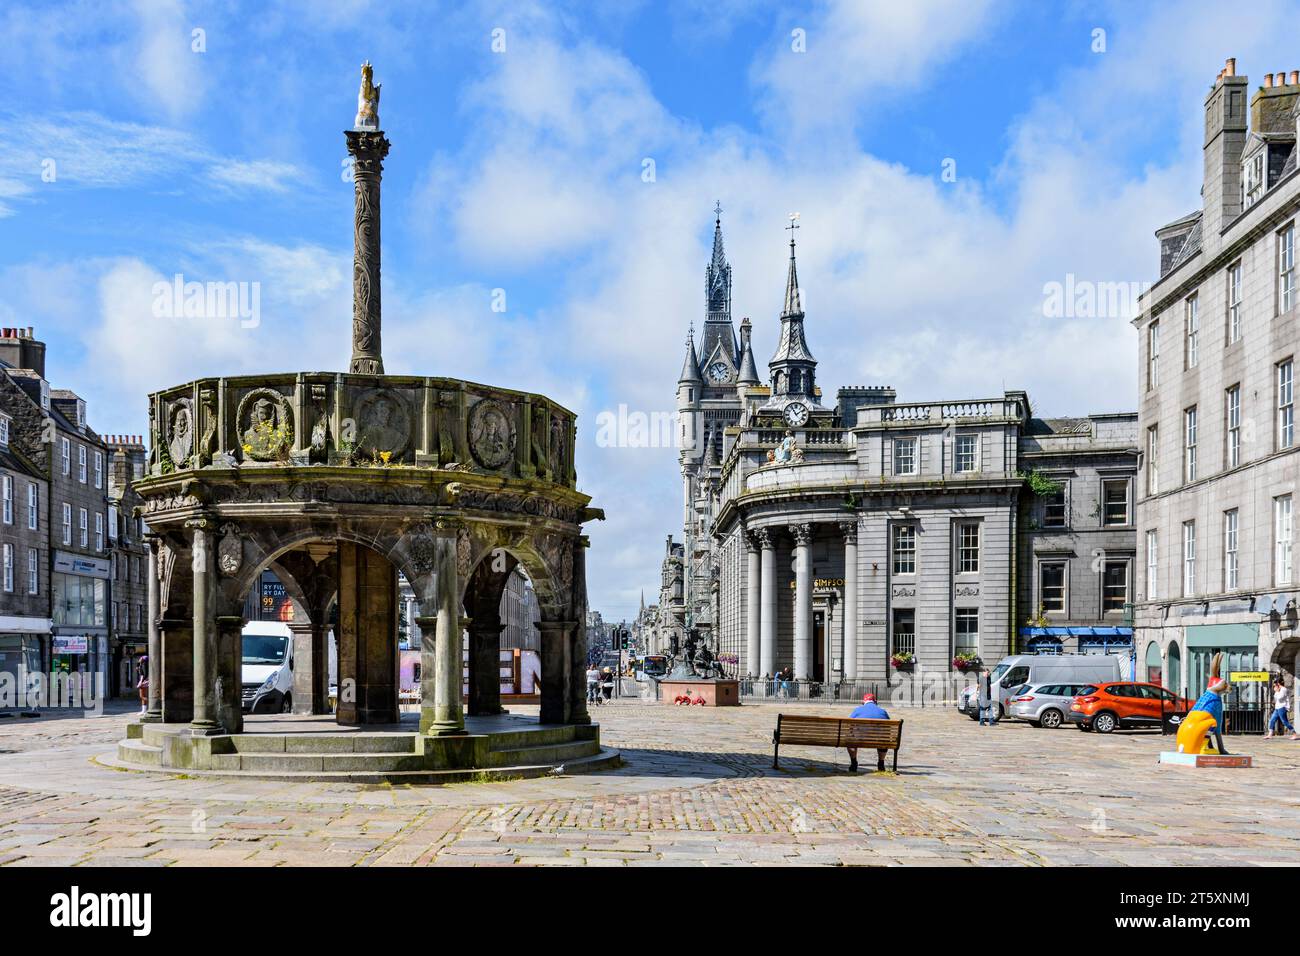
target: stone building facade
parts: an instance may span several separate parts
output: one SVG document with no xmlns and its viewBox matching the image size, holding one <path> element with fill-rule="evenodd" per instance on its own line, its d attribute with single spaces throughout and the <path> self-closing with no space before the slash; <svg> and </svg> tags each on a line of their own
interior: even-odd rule
<svg viewBox="0 0 1300 956">
<path fill-rule="evenodd" d="M 132 485 L 145 474 L 147 451 L 140 436 L 113 435 L 106 438 L 109 454 L 108 493 L 108 534 L 110 549 L 109 621 L 110 631 L 110 692 L 119 697 L 136 697 L 137 660 L 148 652 L 147 598 L 148 548 L 145 538 L 143 521 L 136 511 L 142 504 Z"/>
<path fill-rule="evenodd" d="M 1230 59 L 1205 98 L 1204 173 L 1201 208 L 1159 229 L 1160 276 L 1141 300 L 1138 314 L 1141 468 L 1137 494 L 1138 562 L 1135 626 L 1139 658 L 1146 669 L 1163 673 L 1166 685 L 1197 695 L 1204 687 L 1212 654 L 1223 651 L 1232 671 L 1276 670 L 1294 676 L 1300 639 L 1296 616 L 1297 574 L 1294 564 L 1296 483 L 1300 470 L 1295 421 L 1295 361 L 1300 333 L 1295 254 L 1300 195 L 1296 143 L 1300 111 L 1300 72 L 1268 74 L 1254 91 Z"/>
<path fill-rule="evenodd" d="M 1118 639 L 1102 644 L 1082 638 L 1127 637 L 1122 620 L 1100 602 L 1106 568 L 1118 579 L 1123 561 L 1123 607 L 1128 604 L 1133 548 L 1131 493 L 1126 527 L 1080 519 L 1041 530 L 1028 523 L 1040 504 L 1031 486 L 1056 488 L 1027 476 L 1034 468 L 1052 472 L 1076 507 L 1091 515 L 1090 495 L 1100 496 L 1102 475 L 1131 481 L 1136 462 L 1132 414 L 1060 421 L 1035 419 L 1027 393 L 1011 390 L 997 397 L 903 404 L 890 387 L 842 387 L 833 406 L 824 405 L 807 336 L 792 239 L 784 301 L 766 385 L 757 376 L 752 325 L 746 319 L 731 362 L 714 290 L 718 274 L 731 275 L 722 253 L 720 222 L 715 222 L 714 252 L 707 278 L 706 358 L 696 351 L 692 335 L 678 385 L 685 509 L 683 546 L 668 542 L 659 611 L 682 603 L 681 627 L 698 631 L 737 675 L 764 676 L 789 666 L 797 679 L 818 683 L 888 680 L 902 667 L 951 674 L 959 656 L 994 661 L 1038 638 L 1041 652 L 1128 650 Z M 1046 615 L 1041 634 L 1018 632 L 1038 596 L 1025 580 L 1049 554 L 1072 584 L 1069 601 Z"/>
</svg>

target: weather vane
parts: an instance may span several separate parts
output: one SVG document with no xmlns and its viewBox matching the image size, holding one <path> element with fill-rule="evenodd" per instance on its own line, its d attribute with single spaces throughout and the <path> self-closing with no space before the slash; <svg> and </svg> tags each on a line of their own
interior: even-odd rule
<svg viewBox="0 0 1300 956">
<path fill-rule="evenodd" d="M 720 200 L 715 202 L 715 206 L 714 210 L 716 218 L 720 219 L 720 215 L 722 211 Z"/>
<path fill-rule="evenodd" d="M 798 221 L 801 213 L 795 212 L 789 215 L 790 225 L 786 227 L 791 233 L 791 245 L 794 246 L 794 231 L 800 227 Z"/>
</svg>

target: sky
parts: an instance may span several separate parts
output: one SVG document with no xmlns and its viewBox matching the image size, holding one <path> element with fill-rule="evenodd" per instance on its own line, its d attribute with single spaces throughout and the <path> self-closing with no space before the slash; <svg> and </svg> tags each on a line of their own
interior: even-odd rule
<svg viewBox="0 0 1300 956">
<path fill-rule="evenodd" d="M 168 0 L 74 2 L 0 6 L 0 61 L 9 88 L 0 123 L 0 325 L 31 326 L 48 345 L 48 378 L 88 399 L 92 426 L 102 434 L 146 432 L 146 393 L 204 375 L 344 369 L 350 353 L 352 192 L 342 131 L 353 124 L 360 62 L 372 61 L 390 150 L 383 178 L 383 312 L 386 371 L 443 375 L 540 392 L 579 413 L 578 484 L 609 517 L 590 524 L 589 603 L 615 621 L 656 598 L 665 537 L 682 529 L 677 449 L 598 444 L 598 420 L 615 411 L 672 413 L 688 326 L 702 322 L 714 203 L 720 201 L 736 319 L 751 317 L 759 366 L 775 344 L 786 273 L 788 214 L 800 212 L 799 269 L 809 339 L 827 404 L 840 385 L 893 385 L 901 402 L 985 398 L 1024 388 L 1040 416 L 1134 410 L 1137 362 L 1131 309 L 1058 311 L 1047 306 L 1053 284 L 1151 283 L 1159 264 L 1155 228 L 1199 207 L 1203 98 L 1229 56 L 1257 87 L 1263 74 L 1300 67 L 1296 4 L 1255 2 L 1248 17 L 1224 3 L 1024 2 L 981 0 L 788 4 L 751 0 L 583 3 L 273 2 L 202 4 Z M 179 273 L 188 281 L 258 283 L 258 321 L 156 317 L 151 290 Z"/>
</svg>

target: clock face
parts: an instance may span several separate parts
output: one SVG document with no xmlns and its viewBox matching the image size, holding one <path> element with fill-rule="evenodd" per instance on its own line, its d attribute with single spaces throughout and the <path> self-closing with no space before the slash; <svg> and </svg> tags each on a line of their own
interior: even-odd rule
<svg viewBox="0 0 1300 956">
<path fill-rule="evenodd" d="M 718 383 L 726 382 L 730 376 L 730 369 L 728 365 L 723 362 L 719 361 L 712 364 L 708 369 L 708 375 L 711 381 Z"/>
<path fill-rule="evenodd" d="M 809 413 L 807 407 L 798 402 L 792 402 L 784 408 L 784 419 L 790 426 L 797 427 L 803 425 L 808 419 Z"/>
</svg>

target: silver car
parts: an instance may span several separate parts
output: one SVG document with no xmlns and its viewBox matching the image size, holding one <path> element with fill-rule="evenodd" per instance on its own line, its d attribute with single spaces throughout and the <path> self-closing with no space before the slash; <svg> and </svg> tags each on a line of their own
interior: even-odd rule
<svg viewBox="0 0 1300 956">
<path fill-rule="evenodd" d="M 1026 720 L 1037 726 L 1053 729 L 1060 727 L 1069 711 L 1072 700 L 1087 684 L 1026 684 L 1017 689 L 1009 699 L 1009 717 Z"/>
</svg>

